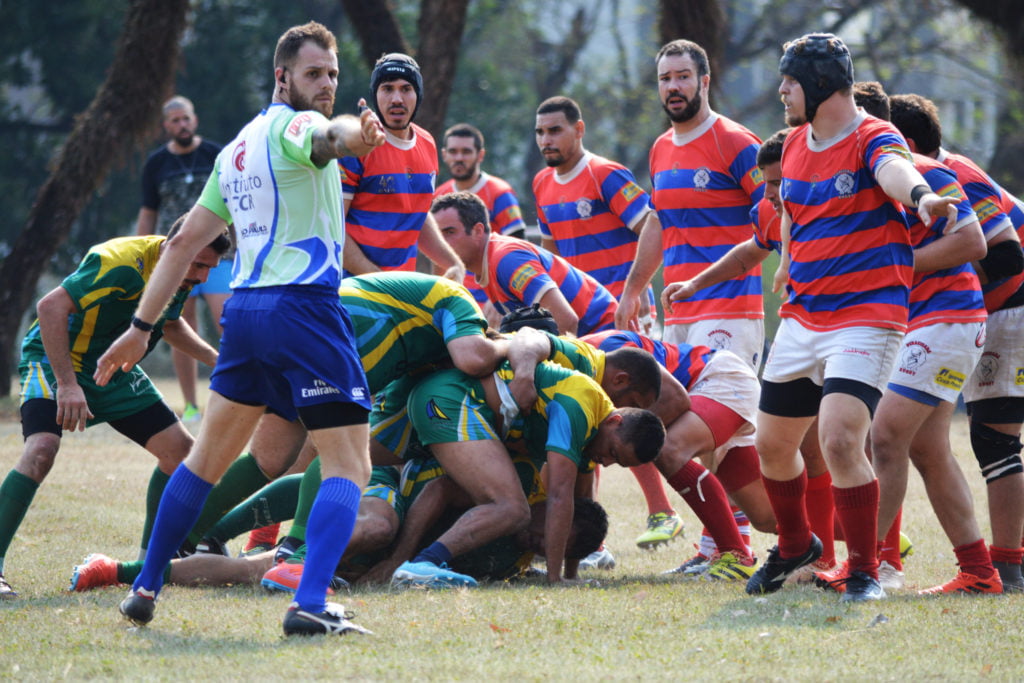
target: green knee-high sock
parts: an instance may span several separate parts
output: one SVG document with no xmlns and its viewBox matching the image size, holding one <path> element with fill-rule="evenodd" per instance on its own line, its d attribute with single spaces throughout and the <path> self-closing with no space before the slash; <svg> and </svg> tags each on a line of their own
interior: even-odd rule
<svg viewBox="0 0 1024 683">
<path fill-rule="evenodd" d="M 118 562 L 116 566 L 117 568 L 117 579 L 118 583 L 131 585 L 141 572 L 144 562 L 142 560 L 127 562 Z M 164 570 L 163 577 L 164 584 L 170 581 L 171 566 L 170 562 Z"/>
<path fill-rule="evenodd" d="M 148 548 L 148 544 L 152 530 L 153 524 L 159 505 L 160 500 L 164 489 L 170 477 L 171 476 L 161 471 L 159 467 L 155 467 L 151 476 L 147 490 L 146 499 L 146 514 L 142 536 L 140 543 L 140 548 L 143 552 L 140 556 L 144 556 L 144 551 Z"/>
<path fill-rule="evenodd" d="M 204 536 L 225 542 L 248 531 L 291 519 L 295 515 L 303 474 L 293 474 L 272 481 L 226 514 L 206 532 Z"/>
<path fill-rule="evenodd" d="M 299 493 L 299 499 L 296 508 L 293 523 L 287 535 L 305 542 L 306 527 L 313 504 L 319 490 L 322 479 L 320 459 L 318 455 L 312 461 L 305 471 Z"/>
<path fill-rule="evenodd" d="M 187 539 L 191 544 L 197 544 L 212 525 L 237 504 L 267 484 L 270 480 L 262 471 L 251 453 L 245 453 L 233 462 L 216 486 L 212 488 L 198 519 Z"/>
<path fill-rule="evenodd" d="M 38 488 L 39 484 L 27 476 L 15 470 L 11 470 L 0 487 L 0 573 L 3 572 L 5 555 L 31 503 Z"/>
</svg>

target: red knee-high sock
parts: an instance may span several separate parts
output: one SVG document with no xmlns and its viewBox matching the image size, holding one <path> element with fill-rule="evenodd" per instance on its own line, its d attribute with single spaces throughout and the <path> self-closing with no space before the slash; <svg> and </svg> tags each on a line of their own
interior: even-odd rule
<svg viewBox="0 0 1024 683">
<path fill-rule="evenodd" d="M 630 469 L 640 486 L 647 502 L 649 516 L 661 512 L 674 514 L 674 510 L 665 491 L 661 474 L 652 461 Z"/>
<path fill-rule="evenodd" d="M 807 516 L 811 531 L 822 541 L 823 551 L 819 561 L 824 566 L 831 566 L 835 564 L 834 538 L 835 512 L 832 491 L 832 482 L 830 474 L 827 470 L 823 474 L 813 477 L 808 476 L 804 502 Z"/>
<path fill-rule="evenodd" d="M 739 559 L 749 559 L 749 554 L 737 527 L 724 489 L 718 479 L 699 463 L 691 460 L 668 479 L 669 485 L 679 493 L 709 531 L 715 542 L 719 552 L 732 551 Z"/>
<path fill-rule="evenodd" d="M 847 488 L 833 487 L 836 515 L 844 532 L 846 540 L 850 572 L 861 571 L 877 579 L 877 519 L 879 496 L 879 488 L 877 479 L 866 484 Z"/>
<path fill-rule="evenodd" d="M 990 579 L 995 572 L 989 550 L 982 538 L 972 543 L 959 546 L 954 548 L 954 552 L 957 558 L 961 571 L 974 575 L 981 579 Z"/>
<path fill-rule="evenodd" d="M 903 569 L 900 553 L 900 535 L 901 529 L 902 507 L 897 512 L 896 516 L 879 547 L 878 552 L 878 562 L 885 561 L 898 570 Z"/>
<path fill-rule="evenodd" d="M 801 555 L 808 549 L 811 539 L 811 532 L 804 503 L 807 484 L 806 469 L 794 479 L 783 481 L 763 477 L 764 485 L 776 518 L 779 538 L 778 546 L 780 555 L 785 559 Z"/>
</svg>

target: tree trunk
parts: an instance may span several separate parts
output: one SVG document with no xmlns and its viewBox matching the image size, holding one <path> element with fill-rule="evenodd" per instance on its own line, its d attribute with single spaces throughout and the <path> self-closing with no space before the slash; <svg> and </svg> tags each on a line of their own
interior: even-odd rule
<svg viewBox="0 0 1024 683">
<path fill-rule="evenodd" d="M 26 224 L 0 269 L 0 377 L 11 377 L 15 368 L 12 359 L 22 316 L 34 299 L 37 283 L 58 246 L 67 239 L 75 220 L 115 163 L 150 132 L 163 102 L 171 94 L 179 51 L 179 44 L 186 22 L 189 0 L 135 0 L 129 8 L 115 57 L 107 77 L 89 107 L 77 120 L 61 151 L 49 178 L 39 191 Z M 6 381 L 0 383 L 0 395 L 9 395 L 10 387 Z"/>
<path fill-rule="evenodd" d="M 347 15 L 352 23 L 361 45 L 363 56 L 371 70 L 378 58 L 384 54 L 394 52 L 409 53 L 410 49 L 391 10 L 390 1 L 342 0 L 342 4 Z"/>
<path fill-rule="evenodd" d="M 660 28 L 662 44 L 678 39 L 687 39 L 699 44 L 707 53 L 712 76 L 711 89 L 717 91 L 717 81 L 715 76 L 722 65 L 723 50 L 727 40 L 726 19 L 722 6 L 718 0 L 660 0 Z"/>
<path fill-rule="evenodd" d="M 466 21 L 469 0 L 423 0 L 418 24 L 419 46 L 417 57 L 422 69 L 424 84 L 423 102 L 417 116 L 417 122 L 431 133 L 440 145 L 449 101 L 454 81 L 459 53 Z"/>
</svg>

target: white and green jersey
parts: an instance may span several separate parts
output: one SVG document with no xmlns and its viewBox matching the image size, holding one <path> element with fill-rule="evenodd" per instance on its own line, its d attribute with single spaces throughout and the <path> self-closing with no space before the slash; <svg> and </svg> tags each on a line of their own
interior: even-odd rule
<svg viewBox="0 0 1024 683">
<path fill-rule="evenodd" d="M 313 132 L 328 120 L 316 111 L 297 112 L 285 103 L 274 103 L 242 129 L 236 138 L 223 148 L 198 203 L 235 226 L 237 248 L 231 288 L 254 288 L 284 285 L 325 285 L 337 289 L 341 278 L 344 225 L 338 165 L 332 161 L 320 169 L 310 160 Z"/>
</svg>

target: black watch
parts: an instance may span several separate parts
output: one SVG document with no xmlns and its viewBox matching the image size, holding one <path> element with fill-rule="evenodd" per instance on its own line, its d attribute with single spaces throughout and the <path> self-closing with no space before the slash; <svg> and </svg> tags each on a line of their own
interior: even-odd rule
<svg viewBox="0 0 1024 683">
<path fill-rule="evenodd" d="M 136 328 L 144 332 L 150 332 L 154 329 L 154 324 L 146 322 L 135 316 L 133 316 L 131 320 L 131 325 Z"/>
</svg>

